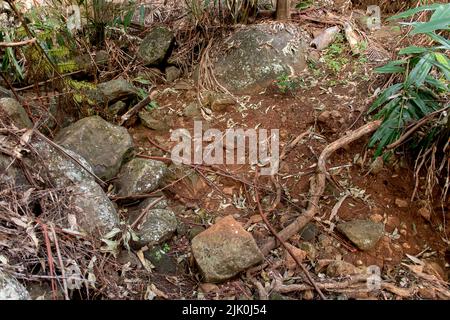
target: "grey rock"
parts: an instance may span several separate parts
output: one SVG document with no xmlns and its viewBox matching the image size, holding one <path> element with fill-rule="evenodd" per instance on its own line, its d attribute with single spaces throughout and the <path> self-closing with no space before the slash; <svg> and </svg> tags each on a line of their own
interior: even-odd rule
<svg viewBox="0 0 450 320">
<path fill-rule="evenodd" d="M 148 128 L 153 130 L 160 131 L 169 131 L 170 127 L 166 120 L 164 118 L 160 118 L 153 116 L 156 115 L 157 117 L 157 110 L 147 111 L 148 110 L 143 110 L 138 113 L 138 115 L 143 125 Z"/>
<path fill-rule="evenodd" d="M 204 277 L 206 282 L 218 282 L 226 280 L 236 275 L 242 271 L 262 261 L 264 258 L 251 234 L 246 231 L 231 215 L 223 218 L 212 226 L 195 237 L 192 241 L 192 251 L 195 259 Z"/>
<path fill-rule="evenodd" d="M 171 238 L 175 232 L 178 224 L 175 214 L 172 210 L 166 209 L 151 209 L 145 217 L 143 222 L 138 226 L 138 230 L 136 233 L 140 240 L 135 242 L 139 245 L 142 246 L 146 245 L 151 246 L 159 244 Z"/>
<path fill-rule="evenodd" d="M 78 226 L 83 230 L 93 235 L 104 235 L 119 225 L 119 217 L 113 204 L 109 199 L 103 190 L 95 181 L 92 175 L 87 172 L 84 168 L 92 172 L 90 164 L 81 156 L 70 150 L 65 150 L 70 156 L 78 161 L 83 167 L 69 157 L 65 156 L 61 152 L 42 140 L 37 140 L 32 142 L 33 149 L 37 151 L 38 157 L 31 159 L 27 159 L 30 165 L 34 165 L 40 172 L 54 187 L 65 188 L 70 192 L 70 202 L 74 207 Z"/>
<path fill-rule="evenodd" d="M 178 68 L 174 66 L 170 66 L 165 69 L 166 79 L 167 82 L 173 82 L 178 79 L 181 75 L 181 70 Z"/>
<path fill-rule="evenodd" d="M 118 101 L 108 107 L 108 113 L 114 116 L 120 115 L 126 112 L 127 108 L 127 104 L 125 102 L 121 101 Z"/>
<path fill-rule="evenodd" d="M 137 88 L 129 82 L 124 79 L 120 78 L 119 79 L 111 80 L 107 82 L 101 83 L 96 87 L 106 99 L 109 105 L 121 99 L 133 97 L 137 97 Z"/>
<path fill-rule="evenodd" d="M 102 179 L 111 179 L 117 174 L 123 162 L 129 155 L 133 148 L 133 142 L 131 137 L 125 128 L 120 126 L 114 125 L 109 123 L 98 116 L 92 116 L 80 120 L 73 124 L 61 130 L 56 137 L 56 142 L 73 151 L 79 154 L 90 163 L 93 168 L 95 174 Z"/>
<path fill-rule="evenodd" d="M 167 166 L 162 162 L 154 160 L 138 158 L 135 158 L 124 165 L 121 169 L 116 184 L 119 196 L 129 196 L 147 193 L 154 191 L 158 187 L 164 176 L 167 170 Z"/>
<path fill-rule="evenodd" d="M 10 118 L 14 125 L 21 129 L 22 128 L 32 128 L 33 124 L 27 114 L 25 110 L 17 100 L 10 98 L 0 98 L 0 117 L 5 117 L 5 115 Z"/>
<path fill-rule="evenodd" d="M 158 273 L 170 275 L 175 275 L 178 269 L 178 265 L 176 260 L 173 256 L 168 254 L 167 250 L 163 247 L 159 246 L 156 246 L 144 252 L 145 258 L 149 260 L 155 268 L 154 271 Z"/>
<path fill-rule="evenodd" d="M 11 98 L 13 97 L 13 93 L 9 90 L 1 86 L 0 87 L 0 98 Z"/>
<path fill-rule="evenodd" d="M 316 225 L 313 223 L 308 223 L 300 232 L 300 236 L 303 240 L 308 241 L 313 241 L 317 235 L 318 230 L 317 229 Z"/>
<path fill-rule="evenodd" d="M 185 107 L 183 111 L 183 116 L 196 119 L 200 119 L 202 116 L 201 110 L 201 106 L 197 103 L 196 102 L 192 102 Z"/>
<path fill-rule="evenodd" d="M 170 30 L 164 27 L 155 27 L 149 34 L 145 36 L 138 50 L 138 57 L 143 60 L 146 65 L 157 65 L 162 63 L 169 56 L 171 47 L 174 42 L 174 33 Z"/>
<path fill-rule="evenodd" d="M 26 189 L 29 185 L 28 181 L 25 176 L 22 170 L 17 166 L 17 162 L 12 160 L 12 158 L 7 156 L 0 153 L 0 183 L 9 185 L 21 189 Z"/>
<path fill-rule="evenodd" d="M 229 90 L 234 93 L 245 94 L 259 93 L 270 85 L 280 76 L 285 74 L 289 75 L 298 73 L 306 68 L 306 50 L 309 39 L 307 34 L 299 27 L 293 24 L 280 24 L 275 27 L 271 24 L 256 24 L 239 29 L 216 50 L 218 56 L 213 66 L 217 80 Z"/>
<path fill-rule="evenodd" d="M 384 233 L 384 223 L 377 223 L 370 220 L 354 220 L 352 221 L 338 224 L 336 229 L 342 233 L 361 250 L 369 250 L 373 248 L 377 243 Z"/>
<path fill-rule="evenodd" d="M 30 295 L 26 289 L 18 280 L 6 273 L 0 270 L 0 300 L 29 300 L 31 299 Z"/>
</svg>

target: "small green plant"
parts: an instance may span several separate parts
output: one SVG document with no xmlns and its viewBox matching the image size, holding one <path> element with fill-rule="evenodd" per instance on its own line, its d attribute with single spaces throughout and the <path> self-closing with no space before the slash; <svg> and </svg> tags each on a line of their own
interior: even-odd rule
<svg viewBox="0 0 450 320">
<path fill-rule="evenodd" d="M 303 10 L 307 9 L 313 5 L 314 1 L 312 0 L 301 0 L 296 4 L 295 8 L 302 10 Z"/>
<path fill-rule="evenodd" d="M 344 38 L 342 34 L 338 34 L 335 40 L 328 48 L 324 56 L 324 60 L 325 64 L 332 72 L 336 74 L 340 72 L 345 65 L 350 61 L 345 57 L 344 52 L 345 51 Z"/>
<path fill-rule="evenodd" d="M 290 77 L 288 74 L 284 73 L 278 77 L 275 83 L 280 92 L 284 94 L 291 93 L 289 94 L 294 94 L 297 89 L 301 86 L 300 80 L 298 78 Z"/>
<path fill-rule="evenodd" d="M 421 34 L 428 36 L 435 46 L 429 47 L 410 46 L 400 50 L 399 55 L 403 58 L 393 61 L 375 70 L 379 73 L 397 74 L 401 80 L 385 89 L 373 103 L 369 110 L 369 114 L 376 111 L 375 118 L 383 120 L 382 124 L 372 137 L 369 143 L 370 147 L 377 146 L 374 157 L 381 155 L 386 147 L 401 137 L 409 127 L 412 124 L 435 115 L 435 119 L 444 118 L 448 112 L 449 85 L 450 77 L 450 61 L 448 55 L 450 48 L 450 41 L 442 35 L 441 30 L 446 32 L 450 31 L 449 25 L 450 17 L 450 4 L 434 4 L 408 10 L 390 18 L 395 19 L 406 18 L 423 11 L 434 11 L 428 22 L 422 22 L 402 23 L 412 27 L 411 35 Z M 425 147 L 431 143 L 436 141 L 447 132 L 450 123 L 448 119 L 443 121 L 435 121 L 419 140 L 412 140 L 411 146 L 418 146 Z M 390 152 L 386 152 L 385 157 L 389 156 Z"/>
</svg>

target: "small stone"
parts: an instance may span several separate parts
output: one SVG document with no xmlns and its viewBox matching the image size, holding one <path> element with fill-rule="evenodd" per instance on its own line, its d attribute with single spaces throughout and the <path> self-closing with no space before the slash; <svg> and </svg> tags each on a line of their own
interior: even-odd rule
<svg viewBox="0 0 450 320">
<path fill-rule="evenodd" d="M 419 209 L 418 212 L 425 220 L 430 221 L 431 217 L 431 212 L 428 208 L 424 207 L 423 207 Z"/>
<path fill-rule="evenodd" d="M 408 201 L 403 199 L 398 198 L 395 200 L 395 204 L 400 208 L 407 208 L 409 205 Z"/>
<path fill-rule="evenodd" d="M 421 298 L 426 299 L 436 299 L 436 290 L 432 288 L 419 288 L 418 293 Z"/>
<path fill-rule="evenodd" d="M 402 244 L 402 247 L 407 250 L 411 248 L 411 246 L 407 243 L 406 242 Z"/>
<path fill-rule="evenodd" d="M 218 282 L 226 280 L 236 275 L 240 272 L 262 261 L 264 258 L 255 241 L 251 234 L 244 229 L 232 216 L 226 216 L 212 226 L 195 237 L 192 241 L 192 253 L 204 277 L 207 282 Z"/>
<path fill-rule="evenodd" d="M 407 234 L 407 230 L 405 229 L 401 229 L 399 233 L 404 236 L 408 235 Z"/>
<path fill-rule="evenodd" d="M 162 162 L 150 159 L 134 158 L 123 166 L 120 171 L 116 184 L 119 196 L 129 196 L 143 194 L 152 192 L 158 187 L 164 176 L 167 170 L 166 165 Z"/>
<path fill-rule="evenodd" d="M 364 264 L 362 260 L 357 260 L 356 263 L 357 266 L 362 266 Z"/>
<path fill-rule="evenodd" d="M 287 242 L 286 245 L 291 251 L 297 259 L 301 262 L 306 258 L 306 252 L 296 247 L 291 245 Z M 288 270 L 293 270 L 297 268 L 297 264 L 295 260 L 287 250 L 285 250 L 285 264 Z"/>
<path fill-rule="evenodd" d="M 318 117 L 318 121 L 322 122 L 326 122 L 331 116 L 331 112 L 326 110 L 327 111 L 323 111 Z"/>
<path fill-rule="evenodd" d="M 115 116 L 123 114 L 126 110 L 127 109 L 127 105 L 125 102 L 121 101 L 117 101 L 117 102 L 108 107 L 108 113 Z"/>
<path fill-rule="evenodd" d="M 384 217 L 382 215 L 378 214 L 374 214 L 370 216 L 370 220 L 374 222 L 379 223 L 383 221 Z"/>
<path fill-rule="evenodd" d="M 171 275 L 175 275 L 177 273 L 178 265 L 176 260 L 173 256 L 168 254 L 167 250 L 163 247 L 159 246 L 156 246 L 144 252 L 145 259 L 148 259 L 155 268 L 154 271 L 161 274 Z"/>
<path fill-rule="evenodd" d="M 215 284 L 211 283 L 201 283 L 199 286 L 200 290 L 204 293 L 208 293 L 218 291 L 219 287 Z"/>
<path fill-rule="evenodd" d="M 308 241 L 312 241 L 314 240 L 316 236 L 318 231 L 316 225 L 313 223 L 308 223 L 300 232 L 300 236 L 303 240 Z"/>
<path fill-rule="evenodd" d="M 139 225 L 137 234 L 140 240 L 135 243 L 141 246 L 147 245 L 152 246 L 163 242 L 169 239 L 175 233 L 178 223 L 175 214 L 172 210 L 166 209 L 151 209 L 147 214 L 143 222 Z"/>
<path fill-rule="evenodd" d="M 201 108 L 199 104 L 195 102 L 192 102 L 185 107 L 183 111 L 183 116 L 191 118 L 197 119 L 202 117 L 201 110 Z"/>
<path fill-rule="evenodd" d="M 312 243 L 308 242 L 302 242 L 299 246 L 300 249 L 306 252 L 306 256 L 312 261 L 313 261 L 316 259 L 317 255 L 317 251 L 315 247 Z"/>
<path fill-rule="evenodd" d="M 375 175 L 379 173 L 383 170 L 384 164 L 383 157 L 381 156 L 379 156 L 371 163 L 370 168 L 370 172 Z"/>
<path fill-rule="evenodd" d="M 154 112 L 152 111 L 143 110 L 138 113 L 139 118 L 144 126 L 148 128 L 156 131 L 165 132 L 170 130 L 170 126 L 169 125 L 166 121 L 165 119 L 159 118 L 153 116 Z"/>
<path fill-rule="evenodd" d="M 354 265 L 349 263 L 342 260 L 335 260 L 328 265 L 327 270 L 326 272 L 328 276 L 333 277 L 337 277 L 351 275 L 356 274 L 358 273 L 357 269 Z"/>
<path fill-rule="evenodd" d="M 312 290 L 306 290 L 305 292 L 304 290 L 303 296 L 303 300 L 313 300 L 314 298 L 314 294 Z"/>
<path fill-rule="evenodd" d="M 170 66 L 165 69 L 166 79 L 167 82 L 173 82 L 178 79 L 181 75 L 181 70 L 178 68 L 174 66 Z"/>
<path fill-rule="evenodd" d="M 137 97 L 137 93 L 138 91 L 136 87 L 132 84 L 126 80 L 122 78 L 116 79 L 101 83 L 97 85 L 97 88 L 106 100 L 109 105 L 119 100 L 127 98 L 133 98 Z"/>
<path fill-rule="evenodd" d="M 384 225 L 381 223 L 376 223 L 372 221 L 368 220 L 354 220 L 352 221 L 338 224 L 337 229 L 342 233 L 360 249 L 363 250 L 369 250 L 373 248 L 377 243 L 379 239 L 383 236 L 384 232 Z"/>
<path fill-rule="evenodd" d="M 12 98 L 0 98 L 0 118 L 4 119 L 5 113 L 9 117 L 14 124 L 16 126 L 20 129 L 25 128 L 32 128 L 33 124 L 27 114 L 25 110 L 20 103 L 16 100 Z"/>
</svg>

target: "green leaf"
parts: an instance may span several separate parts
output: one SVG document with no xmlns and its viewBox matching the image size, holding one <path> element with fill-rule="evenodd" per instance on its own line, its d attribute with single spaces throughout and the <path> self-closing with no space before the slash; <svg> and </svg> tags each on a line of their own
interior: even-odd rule
<svg viewBox="0 0 450 320">
<path fill-rule="evenodd" d="M 450 81 L 450 64 L 449 60 L 444 54 L 440 53 L 434 53 L 435 60 L 431 62 L 442 71 L 446 78 L 446 79 Z"/>
<path fill-rule="evenodd" d="M 422 116 L 424 116 L 432 112 L 433 110 L 433 109 L 427 106 L 427 105 L 420 95 L 415 92 L 411 92 L 411 99 L 414 104 L 414 105 L 418 107 L 418 108 L 422 114 Z M 413 108 L 414 106 L 410 106 Z"/>
<path fill-rule="evenodd" d="M 445 83 L 430 76 L 427 76 L 425 80 L 425 82 L 434 87 L 439 91 L 440 91 L 444 92 L 449 91 L 449 85 Z"/>
<path fill-rule="evenodd" d="M 396 61 L 391 61 L 389 62 L 385 65 L 374 70 L 377 73 L 401 73 L 405 71 L 405 68 L 401 66 L 407 62 L 407 60 L 394 60 Z"/>
<path fill-rule="evenodd" d="M 400 19 L 409 17 L 419 12 L 425 11 L 436 10 L 441 4 L 437 3 L 439 4 L 433 4 L 410 9 L 393 16 L 387 19 L 389 21 L 397 19 Z"/>
<path fill-rule="evenodd" d="M 418 54 L 429 52 L 431 48 L 420 47 L 414 46 L 410 46 L 400 50 L 398 54 L 401 55 Z"/>
<path fill-rule="evenodd" d="M 428 37 L 429 36 L 435 41 L 443 45 L 442 49 L 449 50 L 450 50 L 450 41 L 447 39 L 433 32 L 427 33 Z"/>
<path fill-rule="evenodd" d="M 449 23 L 450 19 L 449 17 L 445 17 L 436 20 L 422 23 L 417 22 L 413 23 L 410 24 L 414 26 L 414 28 L 411 32 L 411 35 L 420 34 L 436 31 L 434 30 L 445 30 L 449 28 L 450 22 Z"/>
<path fill-rule="evenodd" d="M 405 84 L 405 88 L 409 87 L 411 84 L 415 84 L 418 88 L 419 87 L 424 83 L 426 77 L 429 73 L 433 64 L 432 63 L 432 59 L 430 58 L 430 54 L 425 54 L 414 67 L 412 71 L 409 74 L 404 84 Z"/>
<path fill-rule="evenodd" d="M 395 95 L 399 90 L 403 88 L 403 83 L 399 83 L 393 85 L 389 87 L 381 93 L 379 97 L 374 101 L 368 112 L 369 114 L 385 103 Z"/>
</svg>

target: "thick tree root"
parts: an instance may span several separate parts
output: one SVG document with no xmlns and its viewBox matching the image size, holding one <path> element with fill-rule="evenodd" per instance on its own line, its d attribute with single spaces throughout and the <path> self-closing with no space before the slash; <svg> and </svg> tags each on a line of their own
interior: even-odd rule
<svg viewBox="0 0 450 320">
<path fill-rule="evenodd" d="M 318 211 L 319 200 L 325 189 L 326 178 L 327 174 L 326 165 L 326 161 L 332 153 L 346 145 L 357 140 L 363 136 L 376 130 L 381 124 L 381 120 L 376 120 L 365 125 L 351 132 L 330 144 L 322 151 L 318 161 L 316 177 L 311 180 L 310 191 L 310 200 L 307 210 L 289 225 L 278 233 L 279 238 L 283 241 L 287 240 L 291 237 L 296 234 L 310 221 L 311 221 Z M 274 238 L 270 238 L 261 248 L 262 254 L 267 255 L 272 250 L 279 246 L 281 244 Z"/>
</svg>

